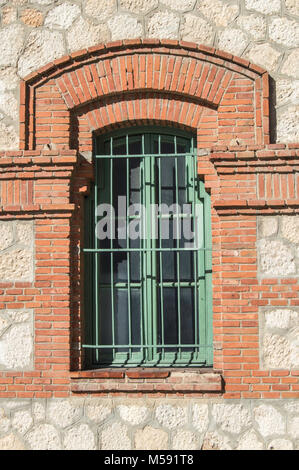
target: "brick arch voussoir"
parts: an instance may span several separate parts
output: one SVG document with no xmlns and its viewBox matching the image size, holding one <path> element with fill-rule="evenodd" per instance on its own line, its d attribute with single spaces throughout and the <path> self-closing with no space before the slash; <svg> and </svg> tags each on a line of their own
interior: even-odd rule
<svg viewBox="0 0 299 470">
<path fill-rule="evenodd" d="M 21 86 L 20 131 L 20 149 L 34 149 L 39 135 L 41 145 L 47 142 L 47 134 L 54 134 L 58 144 L 65 142 L 66 137 L 71 131 L 70 118 L 72 111 L 117 95 L 135 93 L 168 93 L 174 100 L 177 96 L 184 104 L 191 100 L 202 106 L 217 110 L 227 98 L 228 92 L 237 77 L 254 84 L 255 125 L 260 128 L 257 141 L 267 143 L 269 132 L 269 84 L 267 72 L 245 60 L 215 49 L 191 43 L 168 40 L 135 40 L 119 41 L 82 50 L 57 60 L 26 77 Z"/>
</svg>

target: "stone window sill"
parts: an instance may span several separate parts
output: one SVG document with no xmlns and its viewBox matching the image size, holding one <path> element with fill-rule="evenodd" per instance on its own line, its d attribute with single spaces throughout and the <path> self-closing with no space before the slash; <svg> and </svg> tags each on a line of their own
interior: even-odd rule
<svg viewBox="0 0 299 470">
<path fill-rule="evenodd" d="M 103 369 L 99 370 L 95 370 L 71 372 L 71 389 L 73 393 L 83 393 L 136 392 L 152 393 L 163 392 L 169 393 L 173 392 L 178 393 L 221 393 L 223 388 L 222 376 L 219 372 L 212 369 L 116 369 Z"/>
</svg>

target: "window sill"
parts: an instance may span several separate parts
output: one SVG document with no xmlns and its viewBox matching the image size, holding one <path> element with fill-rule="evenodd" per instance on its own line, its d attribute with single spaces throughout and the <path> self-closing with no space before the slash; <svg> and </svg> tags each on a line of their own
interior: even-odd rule
<svg viewBox="0 0 299 470">
<path fill-rule="evenodd" d="M 71 372 L 71 391 L 74 393 L 175 393 L 221 393 L 223 388 L 222 376 L 219 372 L 212 369 L 165 369 L 161 370 L 153 369 L 103 369 L 97 370 Z"/>
</svg>

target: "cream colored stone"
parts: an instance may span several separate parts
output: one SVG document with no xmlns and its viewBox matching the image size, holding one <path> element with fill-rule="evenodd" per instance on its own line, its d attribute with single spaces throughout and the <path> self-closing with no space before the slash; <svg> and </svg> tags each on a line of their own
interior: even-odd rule
<svg viewBox="0 0 299 470">
<path fill-rule="evenodd" d="M 5 412 L 3 408 L 0 408 L 0 434 L 3 434 L 8 432 L 10 427 L 10 419 L 6 417 L 6 416 Z"/>
<path fill-rule="evenodd" d="M 245 0 L 245 5 L 247 9 L 257 11 L 266 15 L 268 14 L 277 13 L 280 11 L 281 5 L 281 1 L 279 0 Z"/>
<path fill-rule="evenodd" d="M 237 24 L 240 29 L 247 32 L 248 33 L 256 40 L 260 40 L 265 39 L 267 30 L 267 24 L 266 19 L 260 16 L 253 15 L 249 15 L 247 16 L 239 16 L 237 19 Z"/>
<path fill-rule="evenodd" d="M 80 420 L 82 415 L 82 411 L 81 407 L 75 405 L 72 401 L 68 400 L 56 400 L 50 401 L 47 412 L 49 420 L 54 424 L 59 427 L 64 428 L 73 424 Z"/>
<path fill-rule="evenodd" d="M 117 407 L 121 419 L 133 425 L 137 425 L 143 423 L 147 418 L 149 414 L 149 411 L 147 407 L 143 406 L 131 406 L 121 405 Z"/>
<path fill-rule="evenodd" d="M 281 71 L 282 73 L 295 78 L 299 78 L 299 47 L 291 52 L 285 61 L 282 67 Z"/>
<path fill-rule="evenodd" d="M 159 3 L 159 0 L 119 0 L 119 2 L 120 8 L 131 11 L 134 13 L 139 14 L 144 14 L 157 7 Z"/>
<path fill-rule="evenodd" d="M 43 23 L 43 13 L 40 11 L 36 9 L 27 9 L 22 12 L 21 17 L 21 21 L 28 26 L 33 27 L 38 27 L 42 25 Z"/>
<path fill-rule="evenodd" d="M 57 0 L 34 0 L 34 3 L 37 3 L 41 5 L 46 5 L 55 4 Z M 25 1 L 26 3 L 26 0 Z"/>
<path fill-rule="evenodd" d="M 242 405 L 236 404 L 231 405 L 221 404 L 215 404 L 212 408 L 212 414 L 216 422 L 223 430 L 231 433 L 238 434 L 245 428 L 251 424 L 251 418 L 250 413 L 247 408 Z"/>
<path fill-rule="evenodd" d="M 10 322 L 15 324 L 18 323 L 22 323 L 30 321 L 32 318 L 32 311 L 26 310 L 15 310 L 17 311 L 12 310 L 8 310 L 7 309 L 6 314 Z"/>
<path fill-rule="evenodd" d="M 93 18 L 97 19 L 99 21 L 104 22 L 113 15 L 116 11 L 116 0 L 87 0 L 83 2 L 84 10 L 86 14 Z"/>
<path fill-rule="evenodd" d="M 232 450 L 232 448 L 229 442 L 228 438 L 221 435 L 217 432 L 210 432 L 205 436 L 202 447 L 202 450 Z"/>
<path fill-rule="evenodd" d="M 15 435 L 11 433 L 11 434 L 8 435 L 2 438 L 0 438 L 0 451 L 7 450 L 15 450 L 13 451 L 20 450 L 25 450 L 25 448 L 23 442 Z"/>
<path fill-rule="evenodd" d="M 45 18 L 45 25 L 50 28 L 68 29 L 72 25 L 75 20 L 80 14 L 80 10 L 79 6 L 68 2 L 64 2 L 56 7 L 49 11 Z M 100 4 L 104 3 L 101 0 Z"/>
<path fill-rule="evenodd" d="M 57 31 L 50 31 L 46 29 L 41 30 L 33 30 L 29 35 L 27 39 L 24 51 L 18 62 L 18 73 L 22 78 L 31 72 L 36 70 L 42 66 L 64 55 L 65 51 L 63 35 Z M 48 47 L 50 43 L 52 47 Z"/>
<path fill-rule="evenodd" d="M 150 19 L 148 23 L 148 37 L 152 38 L 177 39 L 179 30 L 180 18 L 175 14 L 171 12 L 165 12 L 158 12 L 153 15 Z"/>
<path fill-rule="evenodd" d="M 0 107 L 5 113 L 8 116 L 15 120 L 17 120 L 19 113 L 19 107 L 18 102 L 14 94 L 8 91 L 3 90 L 2 86 L 0 81 Z"/>
<path fill-rule="evenodd" d="M 282 79 L 276 81 L 276 97 L 277 105 L 280 106 L 288 103 L 295 104 L 299 104 L 299 80 Z"/>
<path fill-rule="evenodd" d="M 92 405 L 94 404 L 88 404 L 85 409 L 87 417 L 92 421 L 98 423 L 102 422 L 111 414 L 112 410 L 111 406 L 106 406 L 98 404 Z"/>
<path fill-rule="evenodd" d="M 11 323 L 7 318 L 0 314 L 0 338 L 2 335 L 7 329 Z"/>
<path fill-rule="evenodd" d="M 23 410 L 19 410 L 21 411 L 16 411 L 13 416 L 12 422 L 12 426 L 16 432 L 17 431 L 20 434 L 25 434 L 31 427 L 33 423 L 33 420 L 31 415 L 29 411 Z"/>
<path fill-rule="evenodd" d="M 0 62 L 0 66 L 9 66 L 16 65 L 19 55 L 23 46 L 23 29 L 21 25 L 16 24 L 12 24 L 0 30 L 0 41 L 1 47 Z"/>
<path fill-rule="evenodd" d="M 278 115 L 277 124 L 277 142 L 298 142 L 299 138 L 299 105 L 295 106 L 289 106 L 283 113 Z"/>
<path fill-rule="evenodd" d="M 169 448 L 168 443 L 168 435 L 165 431 L 161 429 L 157 429 L 150 426 L 146 426 L 143 430 L 137 430 L 135 434 L 135 450 L 165 450 Z"/>
<path fill-rule="evenodd" d="M 175 450 L 194 450 L 199 449 L 199 442 L 197 436 L 193 433 L 189 431 L 179 431 L 174 435 L 173 440 L 172 449 Z"/>
<path fill-rule="evenodd" d="M 208 427 L 209 423 L 209 409 L 207 404 L 195 404 L 193 408 L 193 419 L 192 421 L 193 425 L 197 431 L 201 433 L 206 431 Z"/>
<path fill-rule="evenodd" d="M 299 313 L 293 310 L 287 309 L 275 309 L 265 313 L 265 328 L 273 328 L 286 329 L 290 328 L 299 324 Z"/>
<path fill-rule="evenodd" d="M 280 435 L 284 434 L 286 430 L 286 426 L 284 417 L 274 407 L 270 405 L 263 404 L 256 407 L 253 412 L 256 423 L 257 421 L 258 429 L 259 433 L 264 437 L 268 437 L 274 435 Z"/>
<path fill-rule="evenodd" d="M 14 400 L 10 400 L 5 402 L 5 407 L 10 410 L 22 409 L 29 405 L 30 402 L 27 400 L 21 400 L 14 398 Z"/>
<path fill-rule="evenodd" d="M 274 439 L 269 443 L 268 448 L 270 450 L 293 450 L 293 445 L 291 441 L 286 439 Z"/>
<path fill-rule="evenodd" d="M 226 27 L 238 16 L 239 10 L 239 6 L 236 4 L 226 4 L 218 0 L 200 0 L 198 3 L 198 8 L 201 13 L 209 20 L 214 22 L 218 26 Z"/>
<path fill-rule="evenodd" d="M 239 29 L 233 28 L 228 28 L 218 33 L 219 38 L 218 42 L 219 44 L 219 48 L 226 51 L 239 56 L 243 53 L 249 42 L 247 35 Z"/>
<path fill-rule="evenodd" d="M 258 242 L 258 249 L 260 257 L 260 268 L 262 273 L 271 276 L 282 276 L 296 273 L 296 269 L 294 261 L 294 256 L 290 250 L 282 241 L 278 240 L 271 240 L 263 239 Z"/>
<path fill-rule="evenodd" d="M 290 241 L 291 242 L 299 245 L 299 216 L 283 216 L 282 219 L 281 225 L 282 233 L 283 237 Z"/>
<path fill-rule="evenodd" d="M 0 251 L 4 250 L 12 245 L 14 240 L 13 227 L 14 226 L 10 223 L 12 222 L 5 221 L 1 221 L 0 224 Z"/>
<path fill-rule="evenodd" d="M 270 21 L 269 28 L 269 36 L 273 41 L 288 47 L 294 47 L 298 46 L 299 42 L 299 26 L 297 22 L 288 20 L 287 18 L 274 18 Z"/>
<path fill-rule="evenodd" d="M 161 3 L 170 8 L 174 10 L 181 11 L 189 11 L 193 9 L 195 5 L 196 1 L 197 0 L 160 0 Z"/>
<path fill-rule="evenodd" d="M 277 68 L 278 60 L 280 58 L 281 54 L 268 43 L 262 43 L 264 44 L 259 44 L 252 46 L 248 52 L 244 55 L 253 63 L 262 67 L 269 71 L 273 71 Z"/>
<path fill-rule="evenodd" d="M 28 250 L 16 248 L 6 252 L 0 254 L 0 279 L 5 280 L 10 280 L 14 281 L 21 280 L 23 281 L 28 280 L 28 281 L 32 280 L 33 274 L 33 257 L 32 250 Z"/>
<path fill-rule="evenodd" d="M 0 70 L 0 87 L 4 90 L 15 90 L 19 82 L 19 78 L 17 75 L 15 67 L 5 67 L 1 69 Z"/>
<path fill-rule="evenodd" d="M 288 336 L 289 342 L 290 340 L 290 356 L 291 368 L 297 369 L 299 366 L 299 327 L 292 329 Z"/>
<path fill-rule="evenodd" d="M 261 233 L 263 237 L 268 237 L 277 234 L 278 228 L 278 218 L 276 217 L 263 217 L 261 220 Z"/>
<path fill-rule="evenodd" d="M 266 333 L 263 339 L 262 349 L 263 353 L 264 365 L 265 368 L 275 368 L 273 369 L 282 368 L 289 368 L 291 365 L 291 346 L 289 340 L 283 336 L 274 334 Z"/>
<path fill-rule="evenodd" d="M 288 11 L 289 12 L 294 15 L 295 15 L 299 16 L 299 1 L 297 0 L 284 0 L 285 6 Z"/>
<path fill-rule="evenodd" d="M 19 220 L 16 224 L 16 233 L 18 241 L 24 245 L 28 246 L 32 246 L 33 240 L 33 227 L 32 222 L 21 222 Z"/>
<path fill-rule="evenodd" d="M 287 412 L 288 413 L 293 415 L 298 414 L 299 416 L 299 402 L 298 400 L 296 401 L 287 401 L 284 405 L 284 407 Z"/>
<path fill-rule="evenodd" d="M 160 424 L 170 429 L 176 428 L 184 425 L 187 421 L 187 408 L 179 406 L 174 406 L 167 404 L 160 404 L 156 409 L 156 418 Z"/>
<path fill-rule="evenodd" d="M 2 23 L 5 25 L 7 25 L 16 21 L 17 17 L 17 11 L 15 8 L 8 6 L 4 7 L 1 10 Z"/>
<path fill-rule="evenodd" d="M 131 441 L 128 435 L 128 430 L 127 426 L 117 423 L 113 423 L 113 424 L 104 428 L 101 433 L 100 440 L 100 450 L 131 450 L 132 446 L 131 445 Z"/>
<path fill-rule="evenodd" d="M 33 428 L 33 430 L 26 434 L 26 440 L 32 450 L 60 450 L 61 448 L 60 438 L 58 433 L 56 429 L 52 425 L 48 424 L 41 424 Z"/>
<path fill-rule="evenodd" d="M 213 29 L 209 23 L 203 19 L 197 16 L 188 13 L 185 17 L 185 22 L 181 29 L 181 36 L 183 40 L 188 41 L 199 43 L 208 44 L 212 44 L 214 36 L 214 32 Z"/>
<path fill-rule="evenodd" d="M 63 445 L 65 450 L 96 450 L 95 437 L 93 433 L 87 424 L 80 424 L 80 425 L 73 427 L 65 432 L 65 436 L 63 441 Z"/>
<path fill-rule="evenodd" d="M 75 51 L 101 43 L 107 42 L 110 38 L 108 29 L 106 24 L 95 25 L 80 16 L 71 27 L 67 33 L 67 40 L 68 46 L 71 51 Z"/>
<path fill-rule="evenodd" d="M 6 369 L 13 370 L 19 370 L 25 368 L 29 368 L 32 364 L 33 344 L 32 329 L 30 324 L 18 324 L 12 326 L 1 336 L 0 345 L 0 365 Z"/>
<path fill-rule="evenodd" d="M 252 430 L 250 430 L 244 435 L 242 437 L 239 441 L 238 445 L 236 449 L 239 450 L 260 450 L 264 449 L 264 446 L 262 442 L 258 437 L 256 433 Z"/>
<path fill-rule="evenodd" d="M 46 411 L 44 406 L 45 405 L 40 402 L 34 402 L 32 406 L 32 415 L 35 422 L 37 423 L 45 420 L 46 415 Z"/>
<path fill-rule="evenodd" d="M 299 438 L 299 416 L 290 416 L 288 429 L 289 433 L 292 438 L 297 439 Z"/>
<path fill-rule="evenodd" d="M 111 18 L 108 22 L 108 26 L 111 33 L 112 40 L 116 40 L 132 38 L 137 38 L 142 37 L 143 33 L 143 28 L 141 23 L 135 18 L 129 15 L 125 14 L 120 14 Z"/>
<path fill-rule="evenodd" d="M 19 143 L 19 139 L 14 127 L 10 125 L 5 125 L 4 123 L 0 122 L 0 148 L 3 150 L 14 150 L 18 149 Z"/>
</svg>

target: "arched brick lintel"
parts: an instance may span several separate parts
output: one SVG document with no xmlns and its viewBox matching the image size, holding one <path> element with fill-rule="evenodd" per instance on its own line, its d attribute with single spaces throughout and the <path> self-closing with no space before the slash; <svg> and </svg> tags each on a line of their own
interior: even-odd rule
<svg viewBox="0 0 299 470">
<path fill-rule="evenodd" d="M 160 107 L 168 98 L 186 107 L 191 101 L 201 108 L 210 109 L 217 122 L 217 133 L 213 133 L 213 139 L 207 139 L 207 146 L 217 143 L 226 143 L 241 136 L 241 143 L 269 144 L 269 79 L 266 71 L 244 60 L 221 51 L 190 43 L 167 40 L 134 40 L 130 41 L 119 41 L 86 49 L 57 60 L 27 77 L 21 87 L 20 130 L 20 149 L 43 148 L 44 145 L 54 143 L 57 147 L 67 148 L 71 143 L 70 135 L 75 116 L 83 117 L 81 112 L 97 105 L 102 109 L 104 104 L 108 114 L 109 100 L 113 99 L 116 107 L 117 96 L 124 103 L 124 97 L 134 94 L 139 101 L 137 108 L 141 106 L 141 101 L 151 93 L 164 94 L 154 99 L 159 99 Z M 155 105 L 151 116 L 148 110 L 145 119 L 162 119 L 154 114 Z M 91 126 L 90 131 L 96 130 L 96 126 Z"/>
</svg>

